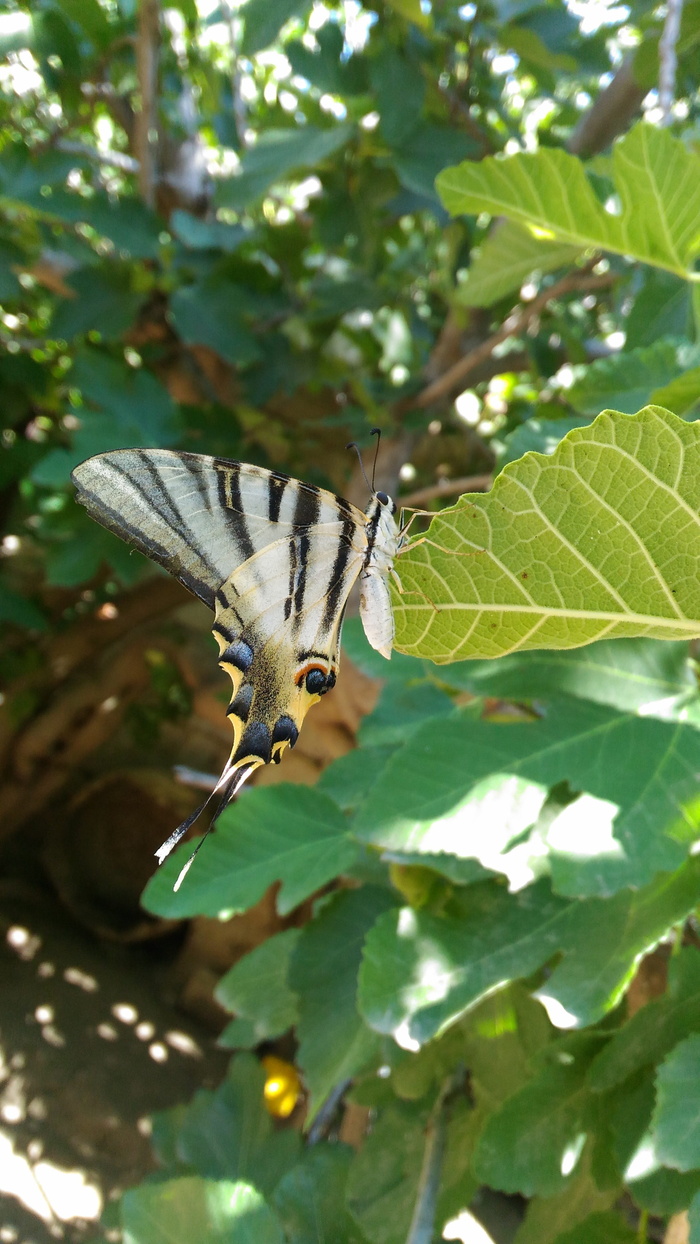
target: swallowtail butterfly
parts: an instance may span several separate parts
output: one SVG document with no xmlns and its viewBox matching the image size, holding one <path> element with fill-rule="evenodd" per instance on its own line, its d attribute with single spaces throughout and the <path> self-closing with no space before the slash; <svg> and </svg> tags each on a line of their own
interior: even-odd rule
<svg viewBox="0 0 700 1244">
<path fill-rule="evenodd" d="M 336 684 L 341 626 L 350 591 L 359 578 L 361 616 L 369 643 L 388 659 L 395 634 L 387 581 L 403 539 L 395 520 L 396 505 L 384 491 L 374 491 L 365 513 L 335 494 L 274 471 L 220 458 L 156 449 L 126 449 L 98 455 L 80 464 L 72 474 L 79 500 L 93 518 L 167 569 L 214 611 L 213 633 L 220 647 L 219 664 L 231 677 L 234 692 L 227 712 L 234 734 L 233 749 L 213 793 L 219 800 L 214 820 L 258 765 L 279 762 L 286 748 L 294 746 L 308 708 Z M 169 837 L 157 853 L 161 863 L 202 811 L 203 805 Z"/>
</svg>

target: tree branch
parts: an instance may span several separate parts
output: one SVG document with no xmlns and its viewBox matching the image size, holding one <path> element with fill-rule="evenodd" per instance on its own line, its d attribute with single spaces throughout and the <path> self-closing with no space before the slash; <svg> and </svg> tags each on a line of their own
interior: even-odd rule
<svg viewBox="0 0 700 1244">
<path fill-rule="evenodd" d="M 446 1146 L 449 1109 L 453 1098 L 464 1089 L 464 1072 L 461 1067 L 443 1085 L 432 1111 L 426 1130 L 426 1140 L 414 1211 L 405 1244 L 430 1244 L 433 1239 L 437 1204 L 444 1154 Z"/>
<path fill-rule="evenodd" d="M 666 17 L 662 34 L 659 43 L 659 81 L 658 94 L 662 125 L 667 126 L 673 122 L 672 108 L 675 96 L 677 61 L 677 44 L 679 38 L 683 5 L 683 0 L 668 0 Z"/>
<path fill-rule="evenodd" d="M 140 167 L 139 172 L 139 189 L 144 202 L 151 208 L 155 208 L 157 171 L 156 164 L 157 138 L 157 96 L 160 0 L 141 0 L 138 21 L 138 34 L 136 46 L 136 61 L 140 100 L 140 107 L 135 116 L 135 148 Z"/>
<path fill-rule="evenodd" d="M 404 508 L 418 508 L 433 500 L 449 496 L 458 493 L 488 491 L 493 481 L 492 474 L 482 474 L 451 479 L 445 478 L 432 485 L 421 488 L 399 499 L 399 505 Z"/>
<path fill-rule="evenodd" d="M 522 334 L 550 302 L 571 292 L 581 292 L 585 290 L 609 288 L 617 278 L 614 273 L 593 274 L 592 269 L 599 261 L 600 256 L 595 256 L 583 268 L 572 271 L 550 286 L 524 307 L 515 308 L 497 331 L 462 358 L 408 403 L 408 409 L 424 409 L 459 388 L 463 389 L 469 376 L 490 356 L 498 345 L 509 337 Z"/>
<path fill-rule="evenodd" d="M 583 116 L 567 144 L 568 152 L 582 157 L 594 155 L 608 147 L 615 137 L 627 130 L 648 92 L 648 87 L 639 85 L 634 76 L 632 55 L 623 62 L 607 87 L 598 95 L 589 111 Z"/>
</svg>

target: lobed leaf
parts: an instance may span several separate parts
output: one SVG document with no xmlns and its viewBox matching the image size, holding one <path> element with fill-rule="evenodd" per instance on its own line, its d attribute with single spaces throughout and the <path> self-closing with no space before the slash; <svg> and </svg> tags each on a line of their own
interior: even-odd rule
<svg viewBox="0 0 700 1244">
<path fill-rule="evenodd" d="M 344 816 L 330 798 L 303 786 L 283 784 L 273 787 L 260 787 L 249 791 L 220 816 L 216 832 L 187 875 L 180 890 L 173 892 L 173 886 L 193 847 L 185 842 L 151 879 L 141 900 L 150 911 L 176 918 L 184 915 L 234 913 L 254 905 L 273 882 L 281 881 L 277 902 L 279 912 L 284 915 L 351 865 L 357 857 L 357 849 L 347 836 Z"/>
<path fill-rule="evenodd" d="M 542 235 L 579 248 L 593 247 L 625 255 L 693 280 L 693 261 L 700 248 L 700 158 L 666 130 L 641 121 L 613 145 L 611 167 L 614 189 L 619 201 L 619 210 L 609 209 L 597 196 L 581 160 L 556 147 L 540 148 L 537 152 L 489 157 L 478 163 L 466 162 L 445 170 L 437 177 L 437 190 L 451 214 L 488 212 L 536 229 Z"/>
<path fill-rule="evenodd" d="M 700 1072 L 700 1035 L 695 1034 L 681 1041 L 660 1066 L 657 1077 L 657 1102 L 653 1120 L 653 1126 L 656 1154 L 663 1163 L 684 1172 L 700 1169 L 700 1112 L 697 1089 Z"/>
<path fill-rule="evenodd" d="M 388 851 L 439 853 L 477 859 L 485 867 L 506 873 L 520 885 L 531 878 L 534 861 L 512 851 L 518 836 L 535 823 L 543 807 L 547 790 L 565 781 L 572 792 L 587 792 L 567 804 L 541 833 L 533 848 L 537 855 L 547 854 L 557 892 L 578 896 L 615 894 L 621 887 L 646 885 L 657 872 L 677 869 L 687 857 L 689 844 L 700 830 L 700 807 L 697 796 L 698 731 L 692 725 L 623 713 L 589 701 L 562 698 L 540 707 L 540 718 L 503 722 L 476 719 L 470 706 L 417 728 L 405 745 L 389 758 L 351 825 L 354 837 Z"/>
<path fill-rule="evenodd" d="M 304 927 L 291 959 L 289 981 L 298 996 L 299 1018 L 296 1029 L 299 1046 L 298 1060 L 311 1096 L 310 1121 L 317 1109 L 335 1086 L 354 1075 L 379 1053 L 377 1035 L 369 1029 L 356 1009 L 357 978 L 365 936 L 380 915 L 394 904 L 391 892 L 380 887 L 365 886 L 358 890 L 344 891 L 334 896 L 316 918 Z"/>
<path fill-rule="evenodd" d="M 505 467 L 489 494 L 469 494 L 434 518 L 426 540 L 413 542 L 397 561 L 402 590 L 393 590 L 397 650 L 443 663 L 474 657 L 493 657 L 528 648 L 571 648 L 603 638 L 642 636 L 669 639 L 690 638 L 700 633 L 700 428 L 654 406 L 631 416 L 605 411 L 589 427 L 571 430 L 549 457 L 533 453 Z"/>
</svg>

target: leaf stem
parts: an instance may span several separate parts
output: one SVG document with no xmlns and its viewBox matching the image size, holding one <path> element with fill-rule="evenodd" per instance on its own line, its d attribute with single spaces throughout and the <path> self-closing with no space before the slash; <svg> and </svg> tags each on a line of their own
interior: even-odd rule
<svg viewBox="0 0 700 1244">
<path fill-rule="evenodd" d="M 426 1140 L 413 1215 L 405 1244 L 430 1244 L 433 1237 L 437 1204 L 445 1147 L 450 1104 L 455 1095 L 463 1089 L 464 1079 L 464 1069 L 460 1068 L 444 1082 L 434 1106 L 426 1128 Z"/>
<path fill-rule="evenodd" d="M 648 1210 L 643 1210 L 640 1214 L 639 1222 L 637 1231 L 639 1244 L 646 1244 L 648 1237 L 648 1224 L 649 1214 Z"/>
</svg>

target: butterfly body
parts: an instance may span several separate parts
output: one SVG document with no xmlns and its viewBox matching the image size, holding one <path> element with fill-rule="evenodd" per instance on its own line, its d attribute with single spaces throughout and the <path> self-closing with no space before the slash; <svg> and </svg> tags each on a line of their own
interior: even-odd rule
<svg viewBox="0 0 700 1244">
<path fill-rule="evenodd" d="M 234 734 L 232 753 L 217 786 L 223 807 L 257 765 L 280 761 L 286 748 L 294 745 L 308 708 L 334 685 L 337 675 L 341 627 L 348 598 L 355 581 L 360 580 L 361 614 L 368 641 L 388 659 L 394 636 L 388 580 L 403 539 L 394 520 L 395 505 L 385 493 L 375 492 L 365 512 L 332 493 L 274 471 L 229 460 L 166 450 L 117 450 L 88 459 L 72 472 L 79 499 L 91 516 L 166 568 L 214 611 L 213 632 L 219 647 L 219 663 L 232 679 L 233 693 L 227 712 Z"/>
</svg>

